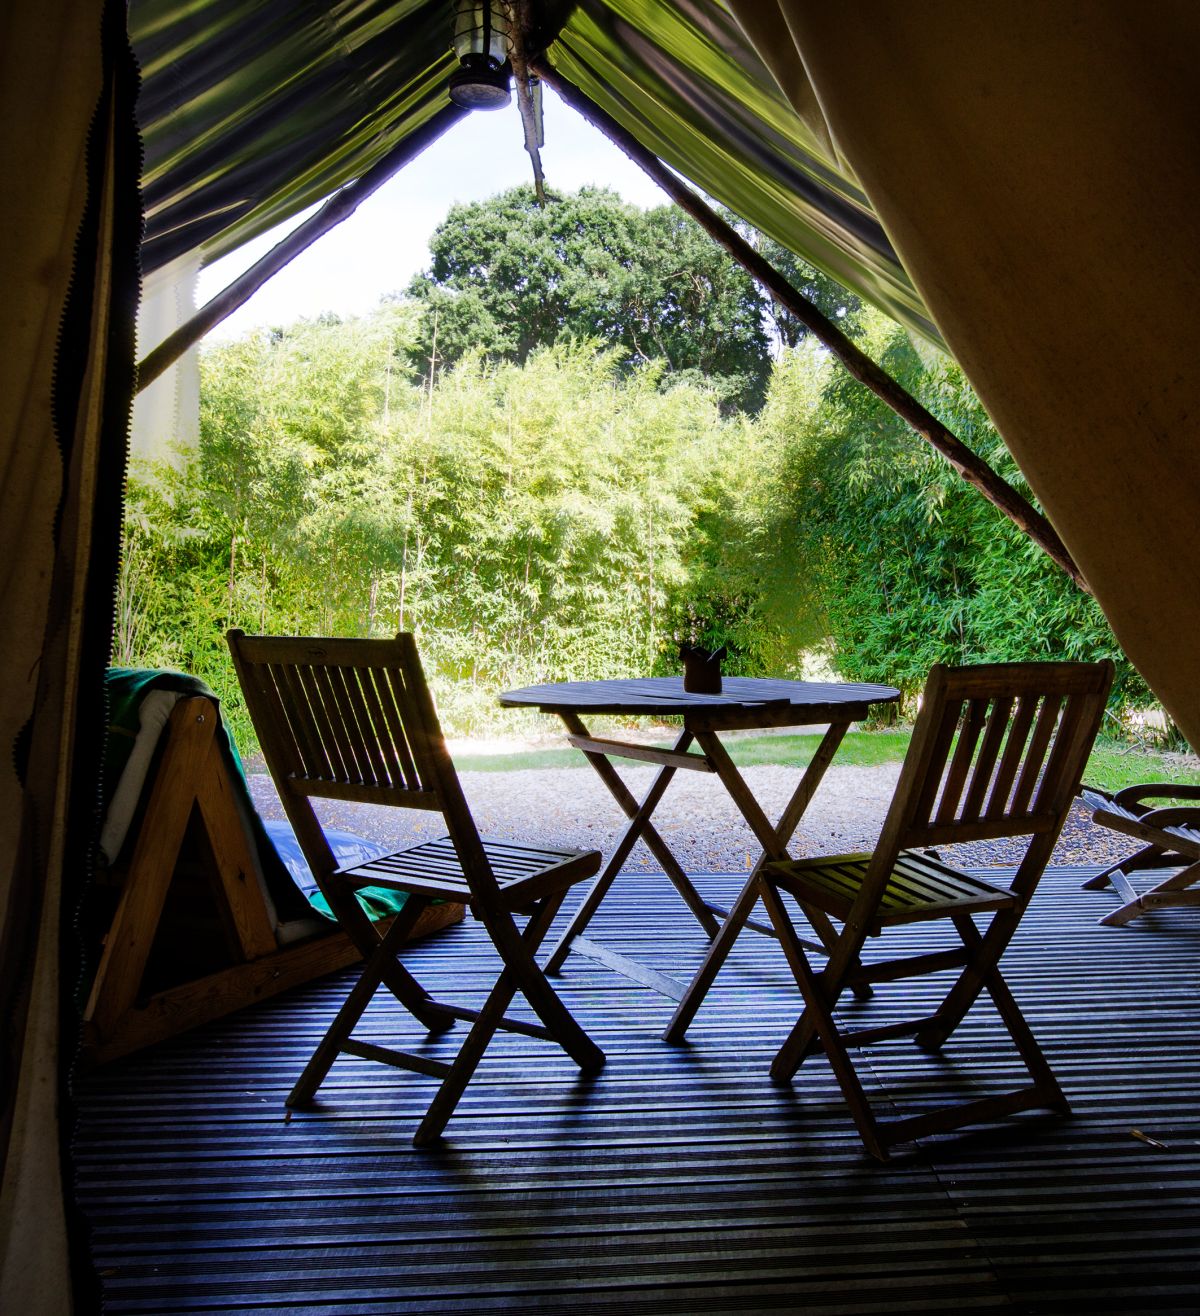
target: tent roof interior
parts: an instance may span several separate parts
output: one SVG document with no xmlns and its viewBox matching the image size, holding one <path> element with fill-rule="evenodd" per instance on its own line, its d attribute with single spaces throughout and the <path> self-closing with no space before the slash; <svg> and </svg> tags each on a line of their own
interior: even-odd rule
<svg viewBox="0 0 1200 1316">
<path fill-rule="evenodd" d="M 143 270 L 148 273 L 191 251 L 209 263 L 362 174 L 447 105 L 447 81 L 457 62 L 450 46 L 452 7 L 446 0 L 375 0 L 342 6 L 323 0 L 197 0 L 132 0 L 131 35 L 144 75 L 137 113 L 145 145 Z M 861 188 L 834 151 L 819 115 L 804 118 L 794 109 L 728 12 L 712 0 L 687 0 L 670 6 L 608 0 L 540 5 L 553 66 L 671 167 L 711 196 L 929 339 L 939 336 Z"/>
</svg>

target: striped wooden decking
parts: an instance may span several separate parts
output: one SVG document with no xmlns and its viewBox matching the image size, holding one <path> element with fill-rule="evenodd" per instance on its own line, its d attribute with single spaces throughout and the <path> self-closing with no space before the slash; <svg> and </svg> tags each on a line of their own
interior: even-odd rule
<svg viewBox="0 0 1200 1316">
<path fill-rule="evenodd" d="M 282 1100 L 346 988 L 347 975 L 309 986 L 95 1073 L 82 1084 L 75 1152 L 79 1199 L 93 1230 L 93 1254 L 109 1312 L 524 1313 L 921 1312 L 1002 1309 L 1030 1312 L 1196 1311 L 1200 1304 L 1200 1116 L 1197 1112 L 1200 922 L 1190 910 L 1165 911 L 1120 931 L 1096 926 L 1113 897 L 1079 890 L 1085 869 L 1049 873 L 1006 961 L 1007 973 L 1075 1108 L 1074 1118 L 1019 1116 L 994 1129 L 926 1141 L 880 1166 L 864 1155 L 824 1060 L 809 1061 L 790 1087 L 775 1088 L 765 1072 L 799 1004 L 774 942 L 745 934 L 681 1048 L 659 1042 L 672 1003 L 577 955 L 559 980 L 566 1001 L 609 1055 L 603 1074 L 587 1082 L 553 1046 L 509 1034 L 493 1044 L 439 1148 L 415 1152 L 409 1140 L 433 1089 L 429 1080 L 353 1059 L 339 1060 L 315 1107 L 284 1122 Z M 976 1096 L 1011 1068 L 998 1021 L 982 1006 L 937 1060 L 900 1041 L 874 1048 L 866 1075 L 876 1097 L 917 1103 L 931 1080 Z M 664 972 L 686 977 L 700 957 L 701 936 L 662 878 L 625 876 L 612 891 L 590 932 Z M 415 970 L 439 995 L 466 981 L 479 999 L 494 961 L 470 920 L 410 952 Z M 930 994 L 931 983 L 885 985 L 870 1003 L 845 1010 L 883 1020 L 902 995 Z M 394 1039 L 398 1011 L 381 995 L 369 1016 L 381 1040 Z M 705 895 L 728 901 L 740 878 L 699 877 Z M 929 946 L 943 934 L 922 925 L 890 936 Z"/>
</svg>

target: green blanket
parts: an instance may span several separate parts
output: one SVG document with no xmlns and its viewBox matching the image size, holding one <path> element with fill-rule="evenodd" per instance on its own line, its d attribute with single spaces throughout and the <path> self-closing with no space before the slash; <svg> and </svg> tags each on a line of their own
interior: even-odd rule
<svg viewBox="0 0 1200 1316">
<path fill-rule="evenodd" d="M 103 799 L 106 807 L 132 751 L 140 726 L 140 705 L 146 694 L 153 689 L 165 689 L 187 696 L 205 696 L 220 704 L 214 692 L 199 678 L 173 670 L 110 668 L 105 676 L 109 711 L 103 781 Z M 217 731 L 219 745 L 250 822 L 266 885 L 281 922 L 308 916 L 313 910 L 330 919 L 329 907 L 314 886 L 307 894 L 295 880 L 255 809 L 238 749 L 221 719 Z M 403 907 L 407 894 L 373 886 L 358 892 L 360 902 L 373 920 L 390 916 Z"/>
<path fill-rule="evenodd" d="M 162 669 L 134 669 L 110 668 L 105 678 L 109 715 L 103 778 L 105 807 L 109 801 L 132 750 L 140 725 L 140 705 L 145 695 L 154 689 L 164 689 L 186 696 L 206 696 L 219 705 L 216 694 L 200 679 L 181 672 Z M 274 849 L 253 806 L 239 753 L 223 722 L 219 721 L 217 731 L 218 742 L 232 781 L 249 818 L 266 886 L 282 922 L 308 915 L 308 906 Z"/>
</svg>

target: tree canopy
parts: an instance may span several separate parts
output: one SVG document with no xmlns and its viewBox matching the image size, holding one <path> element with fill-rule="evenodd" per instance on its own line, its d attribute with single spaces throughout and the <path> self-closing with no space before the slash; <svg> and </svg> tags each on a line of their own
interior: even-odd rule
<svg viewBox="0 0 1200 1316">
<path fill-rule="evenodd" d="M 407 294 L 427 308 L 413 358 L 418 373 L 452 366 L 477 347 L 493 359 L 523 364 L 534 350 L 568 340 L 596 342 L 625 351 L 620 368 L 626 374 L 657 360 L 664 364 L 664 383 L 693 382 L 715 390 L 724 411 L 756 411 L 763 401 L 771 363 L 770 343 L 763 322 L 764 305 L 751 278 L 693 221 L 669 204 L 643 211 L 607 189 L 585 188 L 574 194 L 551 194 L 548 206 L 538 207 L 532 189 L 520 187 L 483 201 L 453 206 L 431 239 L 431 266 L 410 284 Z"/>
</svg>

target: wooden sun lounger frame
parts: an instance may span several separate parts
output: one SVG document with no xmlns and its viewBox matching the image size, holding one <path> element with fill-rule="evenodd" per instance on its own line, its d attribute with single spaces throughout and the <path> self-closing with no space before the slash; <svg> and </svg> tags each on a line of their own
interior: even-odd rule
<svg viewBox="0 0 1200 1316">
<path fill-rule="evenodd" d="M 1142 843 L 1142 847 L 1082 884 L 1084 890 L 1114 889 L 1121 902 L 1117 908 L 1097 921 L 1104 926 L 1125 926 L 1153 910 L 1200 904 L 1200 787 L 1185 783 L 1155 782 L 1129 786 L 1112 795 L 1092 788 L 1081 788 L 1082 799 L 1094 810 L 1094 822 Z M 1169 869 L 1167 877 L 1146 889 L 1137 889 L 1132 879 L 1155 869 Z M 1147 800 L 1190 801 L 1194 803 L 1153 807 Z"/>
<path fill-rule="evenodd" d="M 328 931 L 288 946 L 279 946 L 258 874 L 258 865 L 216 735 L 220 713 L 211 698 L 196 696 L 180 699 L 168 719 L 161 755 L 148 785 L 149 794 L 127 863 L 117 870 L 122 889 L 102 949 L 83 1018 L 81 1061 L 85 1066 L 107 1062 L 354 963 L 362 956 L 351 940 L 331 923 Z M 223 926 L 230 966 L 148 995 L 143 993 L 143 980 L 193 813 L 208 843 L 195 848 Z M 422 935 L 463 917 L 461 904 L 428 907 L 410 936 Z"/>
</svg>

